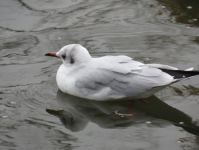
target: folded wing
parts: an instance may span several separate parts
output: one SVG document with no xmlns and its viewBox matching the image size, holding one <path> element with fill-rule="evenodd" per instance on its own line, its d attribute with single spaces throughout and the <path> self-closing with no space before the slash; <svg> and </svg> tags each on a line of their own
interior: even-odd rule
<svg viewBox="0 0 199 150">
<path fill-rule="evenodd" d="M 96 58 L 84 66 L 80 70 L 78 78 L 77 78 L 75 86 L 77 87 L 79 93 L 83 95 L 91 97 L 91 99 L 99 100 L 116 99 L 131 98 L 146 92 L 146 91 L 158 86 L 163 86 L 172 83 L 173 79 L 170 75 L 157 68 L 146 65 L 140 62 L 134 61 L 130 57 L 124 56 L 106 56 L 104 57 Z M 81 70 L 84 71 L 85 72 L 81 72 Z"/>
</svg>

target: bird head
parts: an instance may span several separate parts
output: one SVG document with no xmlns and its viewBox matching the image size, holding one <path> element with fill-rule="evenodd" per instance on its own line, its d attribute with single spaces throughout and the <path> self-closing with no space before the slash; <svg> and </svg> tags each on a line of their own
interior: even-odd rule
<svg viewBox="0 0 199 150">
<path fill-rule="evenodd" d="M 86 48 L 85 49 L 82 45 L 78 44 L 71 44 L 67 45 L 60 49 L 61 50 L 55 53 L 53 52 L 45 54 L 45 56 L 50 56 L 60 58 L 62 59 L 64 65 L 69 66 L 76 64 L 86 63 L 87 62 L 91 60 L 92 58 Z"/>
</svg>

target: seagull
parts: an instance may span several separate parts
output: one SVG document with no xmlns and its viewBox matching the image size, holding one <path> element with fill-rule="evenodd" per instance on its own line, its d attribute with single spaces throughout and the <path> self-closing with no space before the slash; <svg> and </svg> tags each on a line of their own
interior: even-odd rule
<svg viewBox="0 0 199 150">
<path fill-rule="evenodd" d="M 122 55 L 116 56 L 105 56 L 96 58 L 92 58 L 87 49 L 79 44 L 70 44 L 65 46 L 55 53 L 53 52 L 45 54 L 45 56 L 50 56 L 62 59 L 63 64 L 59 68 L 57 72 L 56 79 L 57 84 L 59 89 L 63 92 L 72 95 L 92 100 L 100 101 L 117 100 L 125 100 L 142 99 L 147 98 L 153 95 L 167 86 L 178 81 L 184 80 L 196 75 L 199 75 L 199 71 L 193 71 L 193 67 L 186 70 L 179 70 L 176 68 L 171 66 L 159 64 L 145 64 L 141 62 L 133 60 L 133 59 L 127 56 Z"/>
</svg>

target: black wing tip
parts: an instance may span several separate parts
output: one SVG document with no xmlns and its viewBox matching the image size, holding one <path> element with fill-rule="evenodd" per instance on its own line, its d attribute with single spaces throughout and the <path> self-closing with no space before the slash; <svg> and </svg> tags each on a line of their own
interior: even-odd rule
<svg viewBox="0 0 199 150">
<path fill-rule="evenodd" d="M 174 70 L 160 69 L 159 67 L 159 69 L 168 74 L 174 77 L 174 79 L 180 79 L 189 78 L 194 76 L 199 75 L 199 71 L 190 71 L 178 70 Z"/>
</svg>

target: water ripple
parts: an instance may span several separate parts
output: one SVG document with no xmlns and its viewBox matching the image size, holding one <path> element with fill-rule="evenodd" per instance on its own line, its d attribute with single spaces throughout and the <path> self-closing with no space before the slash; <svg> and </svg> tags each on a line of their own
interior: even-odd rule
<svg viewBox="0 0 199 150">
<path fill-rule="evenodd" d="M 41 1 L 37 0 L 32 1 L 26 0 L 9 0 L 0 2 L 0 33 L 0 122 L 0 149 L 60 149 L 165 149 L 179 149 L 179 144 L 175 141 L 183 141 L 180 144 L 183 149 L 198 149 L 198 141 L 195 135 L 199 124 L 198 111 L 199 102 L 198 97 L 199 90 L 198 77 L 172 85 L 155 94 L 161 101 L 147 105 L 137 102 L 134 111 L 137 111 L 137 115 L 129 116 L 125 116 L 125 109 L 129 102 L 117 102 L 113 104 L 108 102 L 102 103 L 86 101 L 73 101 L 68 98 L 59 105 L 59 101 L 56 99 L 57 91 L 57 87 L 55 79 L 57 69 L 62 62 L 58 59 L 43 56 L 45 53 L 57 51 L 66 44 L 77 43 L 84 45 L 89 51 L 93 57 L 108 55 L 127 55 L 136 60 L 147 63 L 159 63 L 173 66 L 183 69 L 193 67 L 198 70 L 199 41 L 198 16 L 197 2 L 185 1 L 179 3 L 178 1 L 154 0 L 133 0 L 129 1 L 109 0 L 72 0 L 68 1 L 60 0 L 45 0 Z M 169 109 L 161 109 L 159 103 Z M 180 116 L 184 116 L 184 120 L 181 120 Z M 155 113 L 154 109 L 160 113 Z"/>
</svg>

